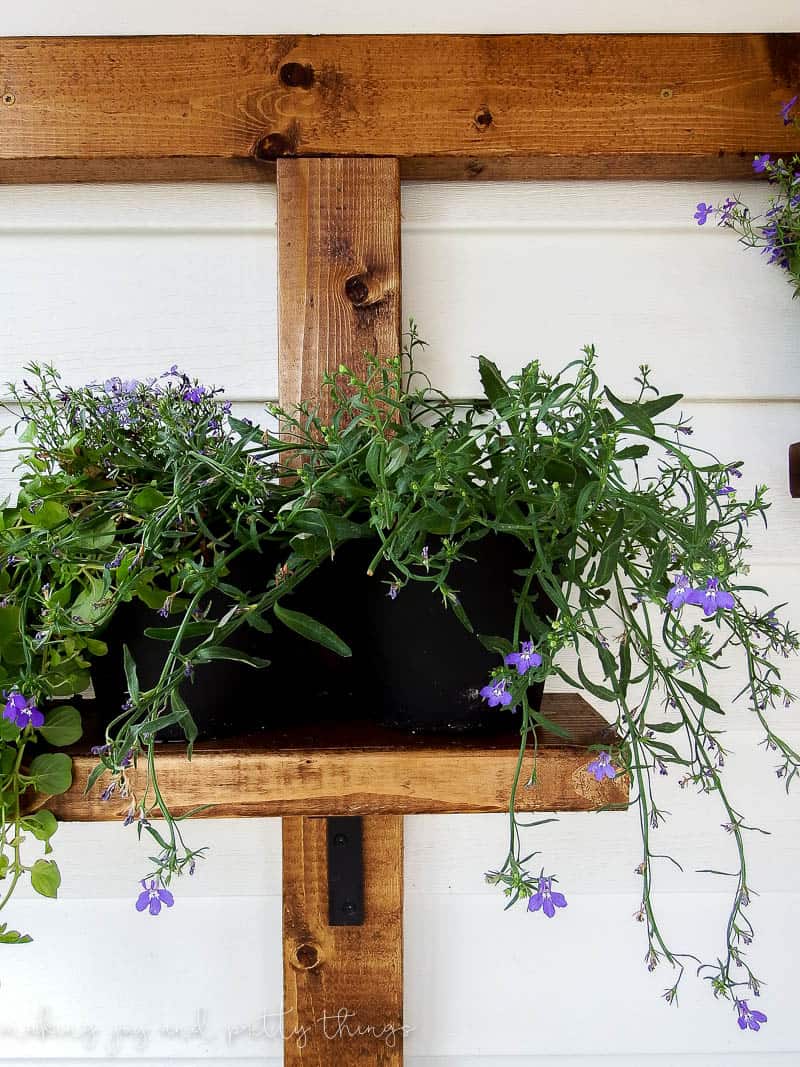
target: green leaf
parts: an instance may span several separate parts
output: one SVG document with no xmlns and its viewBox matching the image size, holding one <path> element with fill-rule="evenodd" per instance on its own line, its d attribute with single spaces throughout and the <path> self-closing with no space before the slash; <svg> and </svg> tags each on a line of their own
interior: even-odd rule
<svg viewBox="0 0 800 1067">
<path fill-rule="evenodd" d="M 684 723 L 679 722 L 663 722 L 661 723 L 646 724 L 646 728 L 655 732 L 666 733 L 673 733 L 681 729 Z"/>
<path fill-rule="evenodd" d="M 49 744 L 60 747 L 72 744 L 82 737 L 82 729 L 80 713 L 74 707 L 68 705 L 56 707 L 47 714 L 45 724 L 40 729 L 40 733 Z"/>
<path fill-rule="evenodd" d="M 683 398 L 683 394 L 667 394 L 639 404 L 640 409 L 651 419 L 679 403 Z"/>
<path fill-rule="evenodd" d="M 4 718 L 0 718 L 0 742 L 15 741 L 19 738 L 20 730 L 12 721 Z"/>
<path fill-rule="evenodd" d="M 177 690 L 173 690 L 170 700 L 172 711 L 178 715 L 178 725 L 180 725 L 188 742 L 190 755 L 194 742 L 198 735 L 198 728 L 191 714 L 188 706 Z"/>
<path fill-rule="evenodd" d="M 58 889 L 61 883 L 61 876 L 56 861 L 39 859 L 34 864 L 31 870 L 31 884 L 35 891 L 41 895 L 50 898 L 56 898 L 58 894 Z"/>
<path fill-rule="evenodd" d="M 273 627 L 262 615 L 248 610 L 244 615 L 244 620 L 247 625 L 260 632 L 268 634 L 273 632 Z"/>
<path fill-rule="evenodd" d="M 72 761 L 68 755 L 61 753 L 48 753 L 37 756 L 30 764 L 29 775 L 37 792 L 48 795 L 56 795 L 66 792 L 72 784 Z"/>
<path fill-rule="evenodd" d="M 631 424 L 639 429 L 649 437 L 655 437 L 655 429 L 651 420 L 644 409 L 643 405 L 624 402 L 615 396 L 607 387 L 605 394 L 612 406 Z"/>
<path fill-rule="evenodd" d="M 136 704 L 139 698 L 140 690 L 136 665 L 132 655 L 127 645 L 123 645 L 123 661 L 127 687 L 131 701 Z"/>
<path fill-rule="evenodd" d="M 498 401 L 508 396 L 508 387 L 497 365 L 484 356 L 479 356 L 479 373 L 485 396 L 493 406 L 497 406 Z"/>
<path fill-rule="evenodd" d="M 32 833 L 36 839 L 45 843 L 45 854 L 52 852 L 50 839 L 59 827 L 54 815 L 46 810 L 41 810 L 22 819 L 22 828 Z"/>
<path fill-rule="evenodd" d="M 24 514 L 25 519 L 34 527 L 45 529 L 52 529 L 69 519 L 69 512 L 63 504 L 51 499 L 45 501 L 33 511 L 27 509 Z"/>
<path fill-rule="evenodd" d="M 351 650 L 347 645 L 337 634 L 325 625 L 305 614 L 284 608 L 279 604 L 275 604 L 273 609 L 276 616 L 286 627 L 307 639 L 317 643 L 345 658 L 352 656 Z"/>
<path fill-rule="evenodd" d="M 31 943 L 32 939 L 30 935 L 22 934 L 18 931 L 12 929 L 8 929 L 6 923 L 0 923 L 0 944 L 16 944 Z"/>
<path fill-rule="evenodd" d="M 70 614 L 77 617 L 89 626 L 98 622 L 107 614 L 108 608 L 103 602 L 109 589 L 104 581 L 93 577 L 87 586 L 79 593 L 71 607 Z"/>
<path fill-rule="evenodd" d="M 682 679 L 678 679 L 677 683 L 682 690 L 687 693 L 702 706 L 720 715 L 725 715 L 724 711 L 715 699 L 697 687 Z"/>
<path fill-rule="evenodd" d="M 614 458 L 618 460 L 639 459 L 645 457 L 649 452 L 649 446 L 642 444 L 637 444 L 626 447 L 616 454 Z"/>
<path fill-rule="evenodd" d="M 256 668 L 263 668 L 271 665 L 269 660 L 250 655 L 232 647 L 211 645 L 199 647 L 193 655 L 198 663 L 223 660 L 240 662 Z"/>
<path fill-rule="evenodd" d="M 106 643 L 97 639 L 86 637 L 85 636 L 84 641 L 87 651 L 94 656 L 101 656 L 106 655 L 108 651 L 108 647 Z"/>
<path fill-rule="evenodd" d="M 591 681 L 585 674 L 580 661 L 578 663 L 578 673 L 582 685 L 586 690 L 599 699 L 609 702 L 616 702 L 617 698 L 616 694 L 611 690 L 596 683 Z"/>
<path fill-rule="evenodd" d="M 18 606 L 14 605 L 0 607 L 0 647 L 10 642 L 20 640 L 20 610 Z"/>
<path fill-rule="evenodd" d="M 153 486 L 146 486 L 133 497 L 133 503 L 140 510 L 148 513 L 156 510 L 166 504 L 168 500 L 166 496 Z"/>
<path fill-rule="evenodd" d="M 488 651 L 497 653 L 504 656 L 512 652 L 512 647 L 511 643 L 508 639 L 503 637 L 478 634 L 478 639 L 481 643 Z"/>
</svg>

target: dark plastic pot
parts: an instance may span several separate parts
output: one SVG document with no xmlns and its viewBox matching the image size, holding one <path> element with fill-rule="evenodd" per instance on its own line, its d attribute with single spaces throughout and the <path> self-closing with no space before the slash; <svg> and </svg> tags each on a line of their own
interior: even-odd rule
<svg viewBox="0 0 800 1067">
<path fill-rule="evenodd" d="M 516 539 L 490 534 L 468 547 L 474 562 L 464 560 L 451 568 L 449 581 L 475 628 L 471 635 L 429 584 L 409 581 L 393 601 L 388 595 L 389 568 L 381 568 L 372 579 L 363 576 L 377 546 L 353 544 L 339 551 L 335 571 L 338 585 L 349 575 L 350 585 L 336 596 L 340 618 L 329 621 L 354 648 L 353 666 L 360 672 L 360 687 L 371 716 L 384 724 L 415 733 L 515 730 L 518 718 L 504 708 L 489 709 L 479 692 L 501 660 L 498 654 L 486 650 L 475 635 L 512 636 L 516 606 L 514 595 L 524 580 L 514 572 L 528 568 L 531 556 Z M 556 614 L 552 604 L 537 585 L 533 593 L 539 615 L 550 619 Z M 544 686 L 539 683 L 528 691 L 532 706 L 539 708 Z M 353 614 L 345 621 L 340 607 L 349 602 Z"/>
<path fill-rule="evenodd" d="M 329 674 L 335 680 L 336 674 L 318 668 L 319 648 L 276 623 L 273 633 L 265 634 L 244 624 L 226 643 L 244 653 L 270 661 L 270 666 L 262 670 L 231 660 L 217 660 L 197 666 L 193 680 L 188 680 L 179 689 L 193 716 L 201 740 L 220 739 L 286 725 L 317 709 L 330 707 Z M 145 636 L 144 629 L 176 626 L 179 616 L 164 618 L 137 599 L 120 606 L 101 638 L 108 644 L 108 654 L 93 661 L 92 680 L 99 708 L 107 719 L 113 716 L 128 697 L 123 662 L 123 645 L 127 645 L 136 664 L 141 689 L 151 688 L 161 674 L 170 644 Z M 229 582 L 255 595 L 265 589 L 273 577 L 280 557 L 252 552 L 233 562 Z M 319 595 L 318 574 L 312 574 L 298 592 L 285 600 L 287 606 L 310 613 L 312 601 Z M 231 600 L 222 594 L 212 594 L 212 608 L 217 617 L 231 606 Z M 184 740 L 183 730 L 177 725 L 159 731 L 159 740 Z M 297 700 L 299 689 L 303 689 L 303 701 Z"/>
</svg>

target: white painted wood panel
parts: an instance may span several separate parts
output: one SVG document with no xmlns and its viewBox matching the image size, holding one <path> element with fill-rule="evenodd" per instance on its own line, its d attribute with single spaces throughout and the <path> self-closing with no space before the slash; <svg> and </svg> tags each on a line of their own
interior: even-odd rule
<svg viewBox="0 0 800 1067">
<path fill-rule="evenodd" d="M 700 230 L 691 218 L 697 200 L 723 198 L 732 187 L 718 184 L 506 183 L 499 185 L 413 185 L 404 192 L 404 314 L 415 318 L 430 346 L 420 362 L 441 388 L 460 396 L 477 390 L 476 354 L 487 353 L 509 372 L 535 356 L 555 370 L 590 342 L 598 346 L 603 376 L 617 393 L 630 393 L 638 364 L 650 363 L 659 387 L 700 398 L 796 398 L 796 331 L 787 307 L 787 288 L 758 255 L 737 249 L 734 236 L 708 225 Z M 224 381 L 232 398 L 254 400 L 277 392 L 275 189 L 228 189 L 217 208 L 218 186 L 185 186 L 176 191 L 174 212 L 164 187 L 136 186 L 113 191 L 105 203 L 106 187 L 78 187 L 73 211 L 63 186 L 57 191 L 0 189 L 0 255 L 6 268 L 0 275 L 0 367 L 5 378 L 17 376 L 30 359 L 56 361 L 70 380 L 85 376 L 87 338 L 91 337 L 93 367 L 100 376 L 134 366 L 144 375 L 174 363 Z M 763 203 L 763 184 L 746 182 L 751 202 Z"/>
<path fill-rule="evenodd" d="M 614 0 L 613 4 L 593 4 L 583 0 L 567 0 L 557 5 L 541 0 L 512 0 L 489 6 L 476 0 L 456 5 L 452 3 L 430 4 L 420 0 L 410 0 L 401 7 L 374 5 L 364 0 L 354 0 L 344 9 L 316 0 L 303 0 L 288 7 L 276 4 L 259 4 L 251 0 L 229 0 L 223 6 L 210 0 L 173 0 L 169 5 L 149 0 L 130 5 L 121 0 L 108 0 L 100 6 L 93 0 L 74 0 L 67 9 L 51 0 L 29 0 L 25 5 L 2 11 L 0 30 L 6 35 L 248 33 L 367 33 L 434 32 L 482 33 L 647 32 L 795 31 L 800 28 L 800 17 L 792 0 L 762 0 L 757 6 L 745 0 L 709 0 L 700 6 L 691 0 L 678 0 L 667 6 L 630 0 Z"/>
</svg>

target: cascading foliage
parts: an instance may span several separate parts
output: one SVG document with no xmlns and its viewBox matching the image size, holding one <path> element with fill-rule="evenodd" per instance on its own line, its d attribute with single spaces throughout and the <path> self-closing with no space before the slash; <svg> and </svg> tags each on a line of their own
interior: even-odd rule
<svg viewBox="0 0 800 1067">
<path fill-rule="evenodd" d="M 125 801 L 124 819 L 157 845 L 135 905 L 154 914 L 174 903 L 169 886 L 177 873 L 192 872 L 201 849 L 190 848 L 158 785 L 154 740 L 162 726 L 181 724 L 191 745 L 196 733 L 184 687 L 213 659 L 242 656 L 228 640 L 244 624 L 262 631 L 268 658 L 272 625 L 288 627 L 346 656 L 350 651 L 331 629 L 282 605 L 281 599 L 350 540 L 368 538 L 375 544 L 372 565 L 389 571 L 387 611 L 409 582 L 421 582 L 471 629 L 450 574 L 478 539 L 497 534 L 515 538 L 526 550 L 511 633 L 474 635 L 498 657 L 493 677 L 474 680 L 488 706 L 517 709 L 521 750 L 510 790 L 509 853 L 488 877 L 507 897 L 551 918 L 568 904 L 553 875 L 534 868 L 515 809 L 518 789 L 536 787 L 536 727 L 566 734 L 527 700 L 532 683 L 557 675 L 611 709 L 617 741 L 588 753 L 585 773 L 598 781 L 628 774 L 643 839 L 636 869 L 649 968 L 671 966 L 666 1000 L 673 1001 L 688 964 L 735 1006 L 739 1027 L 757 1030 L 767 1017 L 747 1003 L 760 989 L 743 951 L 752 939 L 745 843 L 750 828 L 727 792 L 722 724 L 726 710 L 713 691 L 721 670 L 737 664 L 742 678 L 741 701 L 748 704 L 787 787 L 798 770 L 800 758 L 770 725 L 770 710 L 790 704 L 777 664 L 799 645 L 774 604 L 747 579 L 748 525 L 766 516 L 764 488 L 745 500 L 736 489 L 741 464 L 721 461 L 691 446 L 691 425 L 675 412 L 681 396 L 660 396 L 642 366 L 632 402 L 601 388 L 593 347 L 555 376 L 535 361 L 507 380 L 487 358 L 478 361 L 484 396 L 460 403 L 437 391 L 412 366 L 419 341 L 413 328 L 403 360 L 369 361 L 363 377 L 343 367 L 326 382 L 335 415 L 325 421 L 311 404 L 289 412 L 270 406 L 281 435 L 233 417 L 217 393 L 172 370 L 158 380 L 63 388 L 54 370 L 31 367 L 31 380 L 14 393 L 25 430 L 19 499 L 1 514 L 0 659 L 7 706 L 0 729 L 0 870 L 11 888 L 28 874 L 38 891 L 55 896 L 59 874 L 51 859 L 26 860 L 20 838 L 31 834 L 49 847 L 56 820 L 43 808 L 25 815 L 26 792 L 56 793 L 70 786 L 69 757 L 51 752 L 31 757 L 39 741 L 68 745 L 80 731 L 78 712 L 53 701 L 84 691 L 92 658 L 104 654 L 102 628 L 120 603 L 136 596 L 174 624 L 154 631 L 170 648 L 160 679 L 150 690 L 139 687 L 135 664 L 127 654 L 128 702 L 110 715 L 92 784 L 103 774 L 104 796 Z M 706 961 L 667 939 L 656 916 L 654 887 L 661 863 L 659 781 L 669 774 L 719 807 L 732 844 L 731 905 L 718 960 Z M 228 566 L 237 554 L 277 547 L 282 561 L 265 589 L 243 589 L 229 581 Z M 134 797 L 127 772 L 133 764 L 145 768 L 146 788 Z M 539 589 L 556 607 L 555 619 L 537 615 Z"/>
</svg>

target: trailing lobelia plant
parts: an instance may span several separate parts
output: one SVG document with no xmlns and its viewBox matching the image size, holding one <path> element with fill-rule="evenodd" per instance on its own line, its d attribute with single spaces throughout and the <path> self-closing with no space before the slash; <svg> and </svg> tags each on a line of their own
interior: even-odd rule
<svg viewBox="0 0 800 1067">
<path fill-rule="evenodd" d="M 60 884 L 59 868 L 51 856 L 56 821 L 45 800 L 69 789 L 73 778 L 69 754 L 36 749 L 69 746 L 83 735 L 80 710 L 69 701 L 88 690 L 93 666 L 107 652 L 104 629 L 120 607 L 135 599 L 148 607 L 154 619 L 146 631 L 166 645 L 159 677 L 150 688 L 140 686 L 135 662 L 125 648 L 128 699 L 122 707 L 103 708 L 105 739 L 91 750 L 99 760 L 86 788 L 105 776 L 103 799 L 121 799 L 126 806 L 125 823 L 148 835 L 156 849 L 136 904 L 154 915 L 174 902 L 168 887 L 175 874 L 194 871 L 199 854 L 185 844 L 181 826 L 158 787 L 153 744 L 160 731 L 179 724 L 191 748 L 198 731 L 180 689 L 213 662 L 227 659 L 262 667 L 268 660 L 249 657 L 230 642 L 242 625 L 266 633 L 279 598 L 303 576 L 303 568 L 248 595 L 231 582 L 230 567 L 244 552 L 281 551 L 274 543 L 275 513 L 292 493 L 254 453 L 251 428 L 239 422 L 243 435 L 229 424 L 230 407 L 218 394 L 172 368 L 158 379 L 143 381 L 113 379 L 79 388 L 65 388 L 53 368 L 31 365 L 24 385 L 11 387 L 12 411 L 22 428 L 19 494 L 0 511 L 0 686 L 3 692 L 0 744 L 0 909 L 7 903 L 20 881 L 28 877 L 37 892 L 55 898 Z M 145 769 L 145 788 L 134 797 L 128 775 L 140 763 Z M 2 926 L 0 942 L 17 943 L 31 938 Z M 30 856 L 30 836 L 44 844 L 44 856 Z M 305 622 L 287 612 L 283 625 L 296 628 Z M 164 813 L 164 824 L 153 823 L 152 812 Z M 175 626 L 155 625 L 172 615 Z"/>
<path fill-rule="evenodd" d="M 488 537 L 508 538 L 522 555 L 508 633 L 474 633 L 475 647 L 492 650 L 497 669 L 473 682 L 487 709 L 516 709 L 521 748 L 510 789 L 508 854 L 489 878 L 509 899 L 552 918 L 567 903 L 552 874 L 531 869 L 515 807 L 519 788 L 536 789 L 537 726 L 567 737 L 533 699 L 536 684 L 555 675 L 614 709 L 615 742 L 592 750 L 584 772 L 598 781 L 629 774 L 641 830 L 641 905 L 635 916 L 646 927 L 648 968 L 667 962 L 676 972 L 664 996 L 673 1002 L 688 962 L 734 1005 L 741 1028 L 758 1029 L 766 1017 L 747 1004 L 760 988 L 742 949 L 752 938 L 744 838 L 750 828 L 728 797 L 715 679 L 732 656 L 744 666 L 743 692 L 788 785 L 800 765 L 800 757 L 771 727 L 767 710 L 790 701 L 775 661 L 798 649 L 798 638 L 746 580 L 747 524 L 766 515 L 764 490 L 742 501 L 734 488 L 741 467 L 692 448 L 688 421 L 670 414 L 682 398 L 659 395 L 642 366 L 635 401 L 623 401 L 599 384 L 593 347 L 555 376 L 534 361 L 506 380 L 488 359 L 478 361 L 485 396 L 465 405 L 437 392 L 412 366 L 419 341 L 413 328 L 405 359 L 369 363 L 362 377 L 345 368 L 325 381 L 335 415 L 326 420 L 309 403 L 289 412 L 271 405 L 281 435 L 232 418 L 214 392 L 172 372 L 165 381 L 62 390 L 50 371 L 39 370 L 39 383 L 16 395 L 30 429 L 21 499 L 4 514 L 5 595 L 15 614 L 12 657 L 3 660 L 8 701 L 3 779 L 4 852 L 13 850 L 7 868 L 15 880 L 25 872 L 13 851 L 25 823 L 18 796 L 31 787 L 47 792 L 25 755 L 59 709 L 38 720 L 29 703 L 80 691 L 83 675 L 56 685 L 57 657 L 73 656 L 77 671 L 99 653 L 103 622 L 123 600 L 137 595 L 178 620 L 166 633 L 169 652 L 157 685 L 143 690 L 128 656 L 129 703 L 108 724 L 97 773 L 111 772 L 106 791 L 126 795 L 128 765 L 142 762 L 148 771 L 145 795 L 131 798 L 126 819 L 158 843 L 136 906 L 155 914 L 172 903 L 170 879 L 193 868 L 200 849 L 190 848 L 158 787 L 154 740 L 161 728 L 180 723 L 192 745 L 191 695 L 184 701 L 179 687 L 227 649 L 236 628 L 249 623 L 264 633 L 268 651 L 276 621 L 344 655 L 350 651 L 331 629 L 280 602 L 324 565 L 336 572 L 345 547 L 355 543 L 367 549 L 365 570 L 381 577 L 389 610 L 421 586 L 473 631 L 456 582 Z M 658 782 L 673 769 L 682 784 L 720 803 L 737 862 L 722 955 L 711 964 L 668 942 L 657 920 L 652 888 L 662 856 L 652 840 L 666 815 L 658 803 Z M 274 579 L 259 591 L 244 590 L 225 581 L 228 565 L 239 551 L 268 545 L 280 554 Z M 210 593 L 222 593 L 230 607 L 210 611 Z M 166 816 L 161 830 L 148 817 L 156 807 Z M 31 521 L 47 507 L 51 514 L 43 527 Z"/>
<path fill-rule="evenodd" d="M 697 203 L 694 218 L 700 226 L 704 226 L 709 218 L 716 216 L 717 225 L 726 227 L 738 234 L 741 242 L 747 247 L 761 248 L 762 254 L 768 256 L 767 262 L 785 270 L 794 290 L 793 296 L 800 294 L 800 155 L 796 151 L 789 160 L 773 159 L 769 153 L 762 153 L 754 157 L 753 169 L 756 174 L 764 175 L 776 191 L 769 198 L 769 208 L 761 215 L 754 216 L 738 195 L 729 197 L 719 205 L 703 202 Z M 800 120 L 793 112 L 799 99 L 796 95 L 781 107 L 780 114 L 784 124 L 800 128 Z"/>
<path fill-rule="evenodd" d="M 725 779 L 724 711 L 713 684 L 733 658 L 745 669 L 742 691 L 788 786 L 800 767 L 800 757 L 769 724 L 768 709 L 791 702 L 775 662 L 798 649 L 798 635 L 778 619 L 778 608 L 747 580 L 748 523 L 766 518 L 764 487 L 745 500 L 736 492 L 740 463 L 722 462 L 690 445 L 689 421 L 671 413 L 682 397 L 660 395 L 641 366 L 636 400 L 627 403 L 599 385 L 594 348 L 586 347 L 583 358 L 551 376 L 535 361 L 507 380 L 485 357 L 478 360 L 484 397 L 466 405 L 453 402 L 398 360 L 382 365 L 372 361 L 364 378 L 345 369 L 328 381 L 336 416 L 326 424 L 308 406 L 293 414 L 274 408 L 305 460 L 298 473 L 305 494 L 285 506 L 279 517 L 289 534 L 306 509 L 371 528 L 376 545 L 369 571 L 388 566 L 387 593 L 398 602 L 411 583 L 423 583 L 470 627 L 450 575 L 458 561 L 469 560 L 477 542 L 494 534 L 517 540 L 525 552 L 511 633 L 474 635 L 499 656 L 491 678 L 474 680 L 489 709 L 517 709 L 520 751 L 511 787 L 508 855 L 487 878 L 509 898 L 551 918 L 568 903 L 550 873 L 532 871 L 514 805 L 519 788 L 536 789 L 536 726 L 564 734 L 529 698 L 532 684 L 556 675 L 615 710 L 616 744 L 597 747 L 585 770 L 598 781 L 629 774 L 642 835 L 642 855 L 636 868 L 643 894 L 636 917 L 646 929 L 648 969 L 665 962 L 676 970 L 664 997 L 672 1003 L 688 963 L 709 981 L 715 995 L 731 1000 L 740 1028 L 757 1030 L 767 1017 L 747 1004 L 760 988 L 743 951 L 754 935 L 746 910 L 752 891 L 747 875 L 745 838 L 750 828 L 730 797 Z M 672 771 L 681 774 L 680 784 L 718 802 L 737 862 L 722 955 L 711 963 L 669 943 L 657 920 L 652 891 L 662 856 L 653 839 L 668 814 L 658 804 L 658 782 Z M 556 609 L 555 619 L 540 611 L 537 586 Z M 275 436 L 265 436 L 267 451 L 281 446 Z M 532 770 L 524 770 L 527 750 L 533 750 Z M 409 357 L 419 343 L 412 329 Z"/>
</svg>

